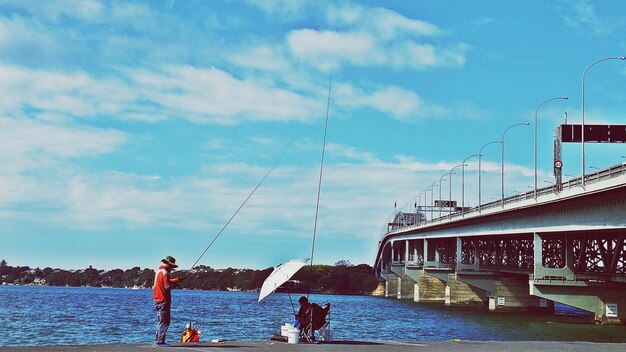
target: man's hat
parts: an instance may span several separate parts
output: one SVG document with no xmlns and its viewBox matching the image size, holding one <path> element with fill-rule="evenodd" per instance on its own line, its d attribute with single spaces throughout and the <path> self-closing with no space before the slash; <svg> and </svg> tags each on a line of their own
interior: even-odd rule
<svg viewBox="0 0 626 352">
<path fill-rule="evenodd" d="M 175 264 L 176 261 L 174 257 L 170 256 L 165 257 L 167 258 L 160 260 L 164 263 L 169 265 L 173 268 L 177 268 L 179 266 Z"/>
</svg>

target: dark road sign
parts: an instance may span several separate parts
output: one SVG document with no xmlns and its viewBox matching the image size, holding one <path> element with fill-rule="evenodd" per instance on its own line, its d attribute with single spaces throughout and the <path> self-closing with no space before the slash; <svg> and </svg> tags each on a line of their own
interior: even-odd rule
<svg viewBox="0 0 626 352">
<path fill-rule="evenodd" d="M 622 143 L 626 142 L 626 125 L 593 125 L 585 124 L 585 142 L 598 143 Z M 561 141 L 564 143 L 580 143 L 582 139 L 581 126 L 580 124 L 572 125 L 564 124 L 560 126 L 561 136 Z"/>
</svg>

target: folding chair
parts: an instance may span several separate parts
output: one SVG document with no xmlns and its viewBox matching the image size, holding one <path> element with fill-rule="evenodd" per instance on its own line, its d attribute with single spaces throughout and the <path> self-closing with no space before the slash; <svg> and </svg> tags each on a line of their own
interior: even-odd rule
<svg viewBox="0 0 626 352">
<path fill-rule="evenodd" d="M 307 312 L 309 316 L 309 320 L 302 332 L 303 339 L 305 342 L 312 343 L 318 341 L 330 341 L 330 304 L 328 303 L 323 307 L 322 307 L 312 302 Z"/>
</svg>

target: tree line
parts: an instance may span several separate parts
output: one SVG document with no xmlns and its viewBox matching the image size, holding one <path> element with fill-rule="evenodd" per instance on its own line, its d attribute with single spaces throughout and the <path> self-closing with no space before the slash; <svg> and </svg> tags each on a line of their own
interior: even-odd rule
<svg viewBox="0 0 626 352">
<path fill-rule="evenodd" d="M 95 269 L 90 266 L 81 270 L 66 270 L 47 267 L 43 269 L 24 266 L 11 267 L 3 259 L 0 263 L 0 285 L 34 285 L 79 287 L 152 288 L 155 273 L 154 269 L 135 267 L 127 270 L 117 269 L 108 271 Z M 377 287 L 378 282 L 373 273 L 372 267 L 366 264 L 352 265 L 345 260 L 338 262 L 333 266 L 325 265 L 306 266 L 299 271 L 285 287 L 289 290 L 295 292 L 304 292 L 340 294 L 368 295 Z M 200 290 L 225 290 L 255 291 L 259 290 L 265 280 L 274 269 L 270 267 L 262 270 L 229 268 L 225 269 L 216 269 L 201 265 L 190 271 L 182 270 L 173 272 L 171 277 L 185 277 L 177 288 Z"/>
</svg>

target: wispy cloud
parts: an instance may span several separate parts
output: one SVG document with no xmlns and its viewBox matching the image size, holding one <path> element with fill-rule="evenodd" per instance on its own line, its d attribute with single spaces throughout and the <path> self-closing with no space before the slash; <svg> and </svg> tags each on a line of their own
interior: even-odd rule
<svg viewBox="0 0 626 352">
<path fill-rule="evenodd" d="M 584 28 L 588 28 L 592 30 L 594 34 L 599 35 L 609 34 L 612 30 L 612 26 L 602 20 L 597 16 L 594 3 L 584 0 L 568 4 L 570 7 L 570 13 L 564 15 L 563 20 L 565 24 L 571 27 Z"/>
<path fill-rule="evenodd" d="M 64 159 L 94 157 L 113 152 L 129 141 L 125 133 L 111 129 L 99 129 L 87 127 L 66 126 L 25 119 L 0 118 L 0 160 L 3 164 L 3 171 L 14 173 L 45 168 Z"/>
<path fill-rule="evenodd" d="M 432 40 L 425 41 L 424 38 L 440 37 L 443 32 L 435 25 L 422 21 L 408 18 L 390 10 L 381 8 L 371 8 L 358 5 L 345 5 L 341 6 L 329 6 L 327 13 L 328 29 L 315 29 L 307 28 L 292 30 L 287 37 L 288 46 L 292 54 L 300 60 L 308 62 L 319 69 L 328 70 L 330 66 L 337 66 L 344 64 L 359 66 L 386 66 L 396 69 L 423 69 L 435 67 L 462 67 L 465 62 L 465 53 L 470 47 L 465 44 L 433 44 Z"/>
</svg>

